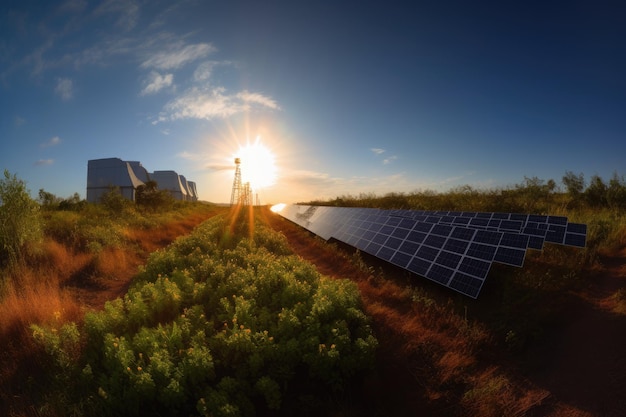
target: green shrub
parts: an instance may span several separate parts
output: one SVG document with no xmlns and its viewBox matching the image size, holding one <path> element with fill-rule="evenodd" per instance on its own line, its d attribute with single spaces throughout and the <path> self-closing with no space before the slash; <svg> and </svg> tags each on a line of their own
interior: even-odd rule
<svg viewBox="0 0 626 417">
<path fill-rule="evenodd" d="M 4 179 L 0 179 L 0 264 L 14 264 L 23 261 L 25 247 L 40 240 L 42 236 L 42 223 L 39 206 L 30 196 L 24 182 L 5 170 Z"/>
<path fill-rule="evenodd" d="M 207 221 L 188 237 L 178 239 L 167 249 L 154 253 L 124 298 L 107 303 L 103 311 L 87 313 L 84 328 L 85 350 L 76 368 L 87 369 L 93 377 L 88 387 L 93 408 L 104 414 L 123 415 L 165 414 L 170 415 L 251 415 L 264 410 L 278 410 L 299 398 L 293 387 L 326 386 L 328 390 L 340 390 L 348 380 L 371 366 L 377 342 L 360 307 L 360 297 L 356 285 L 348 281 L 320 277 L 314 267 L 291 254 L 283 237 L 257 224 L 252 237 L 248 236 L 248 227 L 236 227 L 225 245 L 224 234 L 231 233 L 230 221 L 219 217 Z M 39 338 L 52 351 L 63 348 L 44 338 Z"/>
</svg>

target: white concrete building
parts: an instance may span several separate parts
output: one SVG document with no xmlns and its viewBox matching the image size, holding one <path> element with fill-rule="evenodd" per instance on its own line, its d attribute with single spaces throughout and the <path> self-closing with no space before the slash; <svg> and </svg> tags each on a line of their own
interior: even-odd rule
<svg viewBox="0 0 626 417">
<path fill-rule="evenodd" d="M 196 183 L 193 181 L 187 181 L 188 186 L 191 194 L 192 196 L 192 201 L 198 201 L 198 196 L 196 187 Z"/>
<path fill-rule="evenodd" d="M 170 170 L 165 170 L 163 171 L 155 171 L 150 174 L 150 178 L 157 183 L 157 188 L 160 190 L 167 190 L 177 200 L 188 201 L 188 192 L 181 180 L 181 176 L 174 171 Z"/>
<path fill-rule="evenodd" d="M 102 196 L 110 191 L 111 187 L 118 188 L 123 197 L 135 202 L 136 188 L 151 180 L 156 182 L 158 190 L 167 190 L 176 200 L 189 201 L 197 201 L 198 197 L 195 182 L 187 181 L 185 177 L 171 170 L 155 171 L 151 174 L 143 167 L 139 161 L 124 161 L 118 158 L 105 158 L 105 159 L 88 160 L 87 191 L 87 201 L 95 203 L 99 202 Z"/>
<path fill-rule="evenodd" d="M 130 163 L 117 158 L 105 158 L 107 159 L 88 160 L 87 190 L 87 201 L 95 203 L 99 201 L 103 195 L 110 191 L 111 187 L 117 187 L 124 198 L 135 201 L 135 192 L 138 186 L 145 184 L 135 173 L 135 168 L 141 177 L 143 168 L 139 162 Z"/>
</svg>

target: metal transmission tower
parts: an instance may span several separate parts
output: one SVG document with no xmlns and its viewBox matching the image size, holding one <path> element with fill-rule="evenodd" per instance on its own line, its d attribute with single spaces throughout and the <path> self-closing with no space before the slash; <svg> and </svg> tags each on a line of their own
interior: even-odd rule
<svg viewBox="0 0 626 417">
<path fill-rule="evenodd" d="M 232 191 L 230 205 L 238 204 L 240 202 L 243 186 L 242 188 L 241 175 L 240 158 L 235 158 L 234 162 L 236 166 L 235 174 Z"/>
<path fill-rule="evenodd" d="M 243 185 L 243 190 L 240 196 L 240 200 L 239 203 L 243 206 L 250 206 L 253 204 L 252 199 L 252 194 L 250 184 L 251 183 L 247 182 Z"/>
</svg>

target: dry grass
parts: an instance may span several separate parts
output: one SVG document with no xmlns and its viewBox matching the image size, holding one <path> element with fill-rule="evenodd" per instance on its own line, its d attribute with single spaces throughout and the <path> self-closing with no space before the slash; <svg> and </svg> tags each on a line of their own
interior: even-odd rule
<svg viewBox="0 0 626 417">
<path fill-rule="evenodd" d="M 128 228 L 124 230 L 124 244 L 120 247 L 105 247 L 95 252 L 89 252 L 87 248 L 76 246 L 72 240 L 57 241 L 48 237 L 37 247 L 32 249 L 23 265 L 10 271 L 5 271 L 1 279 L 0 298 L 0 344 L 4 347 L 0 353 L 0 415 L 40 415 L 32 409 L 28 397 L 39 394 L 32 385 L 32 381 L 41 371 L 38 358 L 42 355 L 40 348 L 33 343 L 30 325 L 35 324 L 49 324 L 59 326 L 69 321 L 80 322 L 88 308 L 101 308 L 105 302 L 124 294 L 139 265 L 146 259 L 149 253 L 170 243 L 177 237 L 187 233 L 200 223 L 217 212 L 205 210 L 198 213 L 191 213 L 152 228 Z"/>
</svg>

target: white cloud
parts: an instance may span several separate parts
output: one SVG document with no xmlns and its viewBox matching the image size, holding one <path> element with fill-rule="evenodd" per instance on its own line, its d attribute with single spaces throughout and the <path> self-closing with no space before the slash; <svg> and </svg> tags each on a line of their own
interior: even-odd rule
<svg viewBox="0 0 626 417">
<path fill-rule="evenodd" d="M 274 109 L 279 108 L 274 100 L 260 94 L 244 92 L 233 95 L 226 94 L 226 89 L 222 87 L 205 88 L 193 87 L 174 100 L 165 105 L 166 117 L 159 116 L 159 121 L 166 119 L 172 120 L 185 119 L 204 119 L 208 120 L 216 118 L 226 118 L 235 114 L 250 110 L 251 104 L 255 104 Z"/>
<path fill-rule="evenodd" d="M 54 163 L 54 160 L 52 159 L 40 159 L 34 163 L 34 165 L 39 166 L 41 166 L 50 165 Z"/>
<path fill-rule="evenodd" d="M 380 148 L 371 148 L 370 150 L 374 153 L 378 155 L 379 155 L 385 152 L 385 150 Z"/>
<path fill-rule="evenodd" d="M 225 88 L 214 88 L 210 90 L 201 89 L 194 87 L 176 99 L 166 104 L 166 110 L 170 112 L 170 119 L 174 120 L 179 119 L 202 119 L 225 118 L 237 113 L 243 111 L 242 106 L 232 102 L 231 98 L 224 94 Z"/>
<path fill-rule="evenodd" d="M 140 93 L 142 96 L 156 93 L 164 88 L 171 86 L 173 83 L 173 74 L 168 74 L 162 75 L 155 71 L 151 71 L 147 78 L 144 82 L 145 87 L 143 89 Z"/>
<path fill-rule="evenodd" d="M 74 89 L 72 80 L 67 78 L 57 78 L 57 84 L 55 88 L 55 92 L 60 96 L 63 101 L 67 101 L 73 97 L 73 91 Z"/>
<path fill-rule="evenodd" d="M 165 70 L 169 70 L 176 69 L 196 60 L 203 58 L 217 50 L 213 45 L 206 43 L 188 45 L 184 47 L 179 43 L 170 46 L 169 51 L 157 53 L 144 61 L 141 65 L 142 68 L 155 68 Z"/>
<path fill-rule="evenodd" d="M 212 61 L 208 61 L 200 64 L 194 72 L 193 77 L 195 81 L 206 81 L 211 77 L 213 69 L 218 62 Z"/>
<path fill-rule="evenodd" d="M 280 108 L 276 102 L 276 101 L 268 97 L 262 95 L 258 93 L 251 93 L 245 90 L 237 94 L 237 98 L 238 98 L 247 103 L 257 103 L 269 108 L 274 109 L 280 110 Z"/>
<path fill-rule="evenodd" d="M 57 136 L 53 137 L 47 141 L 41 144 L 41 147 L 50 147 L 55 146 L 61 143 L 61 139 Z"/>
<path fill-rule="evenodd" d="M 383 164 L 387 165 L 388 164 L 397 159 L 398 159 L 398 157 L 394 155 L 389 157 L 383 160 Z"/>
<path fill-rule="evenodd" d="M 19 116 L 16 116 L 14 120 L 14 123 L 16 127 L 18 127 L 24 125 L 26 122 L 27 121 L 23 118 Z"/>
</svg>

